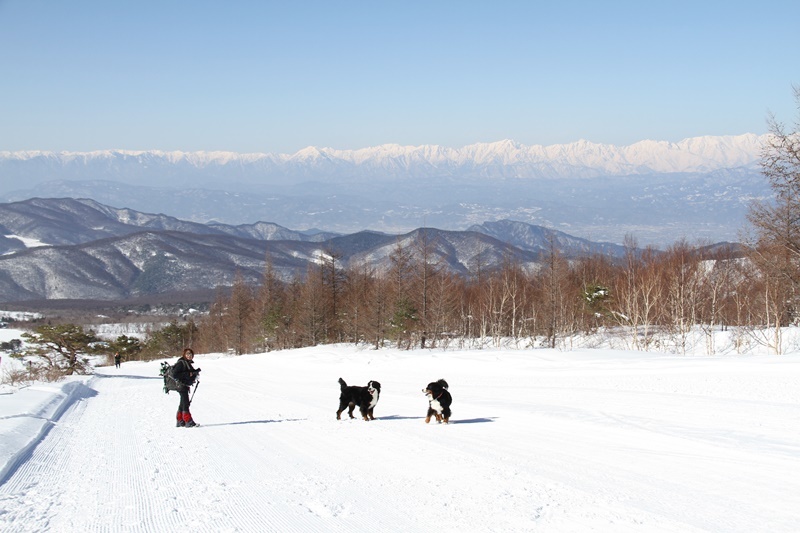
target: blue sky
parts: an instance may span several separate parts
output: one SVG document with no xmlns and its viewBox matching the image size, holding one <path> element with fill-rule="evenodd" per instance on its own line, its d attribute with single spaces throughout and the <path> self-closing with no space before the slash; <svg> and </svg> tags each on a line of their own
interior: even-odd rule
<svg viewBox="0 0 800 533">
<path fill-rule="evenodd" d="M 388 143 L 407 145 L 436 144 L 452 147 L 508 139 L 524 144 L 559 144 L 580 140 L 623 145 L 646 139 L 676 141 L 693 136 L 765 133 L 768 112 L 791 124 L 797 116 L 791 84 L 800 84 L 800 1 L 558 1 L 365 1 L 43 0 L 0 0 L 0 150 L 55 150 L 146 149 L 292 153 L 307 146 L 353 149 Z"/>
</svg>

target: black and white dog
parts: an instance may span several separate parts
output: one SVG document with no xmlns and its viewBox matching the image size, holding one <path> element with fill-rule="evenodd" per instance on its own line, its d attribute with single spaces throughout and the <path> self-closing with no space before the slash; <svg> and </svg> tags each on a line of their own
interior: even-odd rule
<svg viewBox="0 0 800 533">
<path fill-rule="evenodd" d="M 339 407 L 336 414 L 337 420 L 341 419 L 341 413 L 349 407 L 348 414 L 351 419 L 355 418 L 352 413 L 357 405 L 359 408 L 364 421 L 374 420 L 373 410 L 379 399 L 381 384 L 373 380 L 368 382 L 367 387 L 353 386 L 348 386 L 342 378 L 338 379 L 341 389 Z"/>
<path fill-rule="evenodd" d="M 451 415 L 451 411 L 450 407 L 452 402 L 452 397 L 448 390 L 448 383 L 443 379 L 439 379 L 438 381 L 429 383 L 426 388 L 422 391 L 427 397 L 429 402 L 429 406 L 425 420 L 426 424 L 430 422 L 433 415 L 439 423 L 443 422 L 448 424 Z"/>
</svg>

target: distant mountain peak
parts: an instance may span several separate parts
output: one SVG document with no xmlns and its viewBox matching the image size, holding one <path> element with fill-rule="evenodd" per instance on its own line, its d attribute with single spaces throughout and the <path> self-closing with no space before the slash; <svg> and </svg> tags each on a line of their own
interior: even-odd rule
<svg viewBox="0 0 800 533">
<path fill-rule="evenodd" d="M 339 174 L 358 171 L 383 178 L 391 177 L 393 170 L 406 176 L 423 177 L 442 167 L 457 173 L 477 173 L 485 177 L 570 177 L 610 175 L 630 175 L 665 172 L 703 172 L 751 165 L 758 161 L 765 136 L 742 135 L 693 137 L 677 142 L 645 140 L 625 146 L 595 143 L 584 139 L 568 144 L 543 145 L 522 145 L 510 139 L 468 145 L 461 148 L 449 148 L 436 145 L 407 146 L 390 144 L 352 150 L 342 150 L 309 146 L 293 154 L 243 153 L 216 151 L 207 152 L 106 150 L 89 152 L 0 151 L 0 162 L 48 162 L 57 166 L 90 166 L 94 163 L 137 165 L 143 168 L 146 164 L 181 165 L 202 168 L 212 165 L 220 168 L 229 165 L 238 168 L 253 166 L 258 173 L 289 175 L 298 172 L 307 174 L 306 166 L 318 167 L 322 162 L 326 173 Z"/>
</svg>

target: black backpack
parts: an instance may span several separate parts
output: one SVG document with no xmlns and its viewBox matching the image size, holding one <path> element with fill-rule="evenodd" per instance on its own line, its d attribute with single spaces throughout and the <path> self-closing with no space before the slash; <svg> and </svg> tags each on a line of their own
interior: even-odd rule
<svg viewBox="0 0 800 533">
<path fill-rule="evenodd" d="M 159 375 L 163 377 L 163 389 L 166 395 L 171 391 L 178 391 L 186 389 L 186 385 L 179 382 L 173 377 L 173 370 L 174 366 L 165 361 L 161 363 L 161 369 Z"/>
</svg>

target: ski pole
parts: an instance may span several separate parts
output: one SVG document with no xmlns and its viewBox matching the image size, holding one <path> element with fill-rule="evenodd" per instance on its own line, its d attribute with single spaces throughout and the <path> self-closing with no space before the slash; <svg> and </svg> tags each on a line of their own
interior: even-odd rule
<svg viewBox="0 0 800 533">
<path fill-rule="evenodd" d="M 199 385 L 199 381 L 198 380 L 195 384 L 194 390 L 190 399 L 189 401 L 190 405 L 192 401 L 197 389 Z"/>
</svg>

